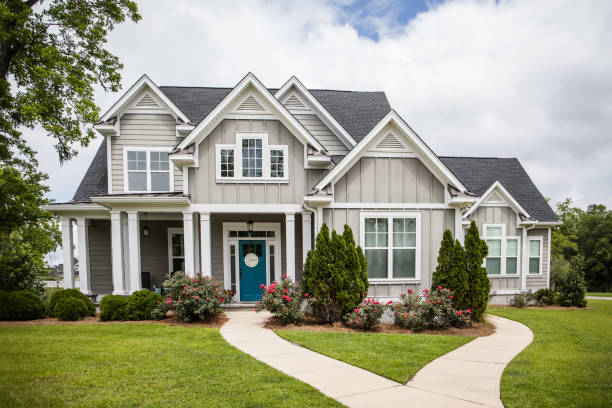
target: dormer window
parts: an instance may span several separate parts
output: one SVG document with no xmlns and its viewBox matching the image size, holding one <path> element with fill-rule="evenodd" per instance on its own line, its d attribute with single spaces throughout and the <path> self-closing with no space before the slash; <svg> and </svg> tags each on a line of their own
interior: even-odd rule
<svg viewBox="0 0 612 408">
<path fill-rule="evenodd" d="M 169 148 L 130 146 L 124 146 L 124 190 L 127 192 L 167 192 L 173 190 L 173 179 L 168 154 Z"/>
<path fill-rule="evenodd" d="M 268 145 L 268 133 L 236 132 L 236 144 L 216 145 L 217 159 L 217 182 L 288 182 L 288 170 L 286 166 L 288 158 L 288 145 Z"/>
</svg>

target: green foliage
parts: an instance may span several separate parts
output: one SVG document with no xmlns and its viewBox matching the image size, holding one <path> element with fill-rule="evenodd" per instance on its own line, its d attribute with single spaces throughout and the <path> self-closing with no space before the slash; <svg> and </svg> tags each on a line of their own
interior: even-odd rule
<svg viewBox="0 0 612 408">
<path fill-rule="evenodd" d="M 557 304 L 557 294 L 554 290 L 548 289 L 538 289 L 533 295 L 534 300 L 535 298 L 536 305 L 541 306 L 549 306 Z"/>
<path fill-rule="evenodd" d="M 76 321 L 88 316 L 89 312 L 87 303 L 83 299 L 75 297 L 64 297 L 58 301 L 55 305 L 53 310 L 55 317 L 61 320 L 68 321 Z"/>
<path fill-rule="evenodd" d="M 527 291 L 522 291 L 511 298 L 509 302 L 510 306 L 519 308 L 523 308 L 530 304 L 534 301 L 534 295 L 531 290 L 525 290 Z"/>
<path fill-rule="evenodd" d="M 355 327 L 367 330 L 373 330 L 378 326 L 383 315 L 387 307 L 374 299 L 365 299 L 363 303 L 359 307 L 354 309 L 346 318 L 347 323 Z"/>
<path fill-rule="evenodd" d="M 553 255 L 559 255 L 568 260 L 579 253 L 579 249 L 577 244 L 578 238 L 578 230 L 584 211 L 579 208 L 572 207 L 572 200 L 568 197 L 565 201 L 556 204 L 557 209 L 556 214 L 562 224 L 552 232 L 551 251 Z"/>
<path fill-rule="evenodd" d="M 95 307 L 89 298 L 82 293 L 77 289 L 61 289 L 54 294 L 50 300 L 49 305 L 49 313 L 54 317 L 59 317 L 55 315 L 55 308 L 57 303 L 61 300 L 67 298 L 75 298 L 83 300 L 83 301 L 87 308 L 89 316 L 95 316 Z"/>
<path fill-rule="evenodd" d="M 454 295 L 453 303 L 456 309 L 465 309 L 469 307 L 467 295 L 469 290 L 465 252 L 459 240 L 454 240 L 451 230 L 445 230 L 439 252 L 438 261 L 438 265 L 432 276 L 432 290 L 440 286 L 450 289 Z"/>
<path fill-rule="evenodd" d="M 127 320 L 148 320 L 152 318 L 152 312 L 163 299 L 161 295 L 146 289 L 134 292 L 130 295 L 127 302 L 126 315 Z"/>
<path fill-rule="evenodd" d="M 295 324 L 300 324 L 304 317 L 302 309 L 303 299 L 309 295 L 307 294 L 302 295 L 300 286 L 289 279 L 285 274 L 280 282 L 273 282 L 270 286 L 260 285 L 263 292 L 261 301 L 256 302 L 256 312 L 267 310 L 275 316 L 284 324 L 292 323 Z"/>
<path fill-rule="evenodd" d="M 565 259 L 563 255 L 559 254 L 553 254 L 551 261 L 551 275 L 550 279 L 551 289 L 556 290 L 560 285 L 560 284 L 566 280 L 570 269 L 570 262 Z M 553 236 L 553 242 L 554 240 L 554 234 Z"/>
<path fill-rule="evenodd" d="M 488 253 L 488 248 L 485 241 L 481 239 L 476 223 L 473 220 L 465 236 L 465 248 L 466 264 L 468 279 L 468 285 L 467 302 L 470 306 L 472 310 L 472 318 L 477 321 L 483 320 L 487 308 L 490 291 L 490 282 L 487 275 L 486 269 L 483 265 L 483 261 Z"/>
<path fill-rule="evenodd" d="M 366 296 L 368 287 L 367 272 L 367 263 L 360 247 L 356 247 L 351 229 L 346 225 L 342 236 L 333 231 L 330 238 L 329 229 L 324 222 L 317 236 L 315 249 L 308 253 L 303 273 L 303 290 L 313 296 L 309 300 L 310 310 L 320 321 L 330 323 L 339 320 L 358 306 Z"/>
<path fill-rule="evenodd" d="M 102 298 L 100 305 L 100 321 L 118 321 L 127 320 L 127 308 L 128 300 L 126 297 L 118 295 L 107 295 Z M 154 305 L 157 306 L 157 303 Z"/>
<path fill-rule="evenodd" d="M 0 320 L 31 320 L 44 318 L 46 314 L 46 306 L 43 300 L 37 295 L 30 291 L 25 290 L 21 291 L 14 291 L 12 292 L 0 291 Z"/>
<path fill-rule="evenodd" d="M 585 301 L 586 287 L 584 276 L 585 260 L 580 256 L 576 256 L 573 260 L 567 278 L 559 287 L 559 303 L 563 306 L 570 306 L 585 307 L 587 302 Z"/>
</svg>

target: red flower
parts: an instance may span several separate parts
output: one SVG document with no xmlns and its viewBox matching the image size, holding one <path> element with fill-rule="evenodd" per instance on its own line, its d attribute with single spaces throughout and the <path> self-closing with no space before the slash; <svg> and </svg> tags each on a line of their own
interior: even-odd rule
<svg viewBox="0 0 612 408">
<path fill-rule="evenodd" d="M 260 286 L 260 290 L 261 289 L 265 288 L 265 284 L 261 284 Z"/>
<path fill-rule="evenodd" d="M 386 303 L 389 305 L 393 303 L 393 302 L 394 301 L 390 300 Z"/>
<path fill-rule="evenodd" d="M 471 314 L 471 309 L 467 309 L 466 313 L 467 312 L 469 314 Z"/>
<path fill-rule="evenodd" d="M 408 293 L 411 294 L 413 293 L 413 290 L 412 289 L 408 289 Z"/>
<path fill-rule="evenodd" d="M 196 300 L 199 300 L 199 297 L 197 295 L 193 298 Z"/>
<path fill-rule="evenodd" d="M 307 294 L 306 292 L 304 295 L 305 298 L 309 296 L 308 292 Z"/>
<path fill-rule="evenodd" d="M 443 287 L 439 285 L 438 288 L 440 290 L 444 289 L 443 288 Z"/>
<path fill-rule="evenodd" d="M 288 292 L 287 289 L 283 289 L 283 293 L 286 294 Z"/>
<path fill-rule="evenodd" d="M 354 310 L 355 313 L 359 312 L 359 308 L 357 308 L 355 309 Z"/>
<path fill-rule="evenodd" d="M 450 299 L 453 299 L 453 296 L 451 294 Z"/>
<path fill-rule="evenodd" d="M 287 274 L 283 274 L 282 277 L 284 279 L 288 278 L 287 277 Z"/>
<path fill-rule="evenodd" d="M 430 291 L 428 289 L 424 289 L 423 292 L 427 293 Z"/>
<path fill-rule="evenodd" d="M 459 310 L 455 313 L 457 313 L 457 315 L 461 316 L 462 314 L 462 312 L 463 311 Z"/>
</svg>

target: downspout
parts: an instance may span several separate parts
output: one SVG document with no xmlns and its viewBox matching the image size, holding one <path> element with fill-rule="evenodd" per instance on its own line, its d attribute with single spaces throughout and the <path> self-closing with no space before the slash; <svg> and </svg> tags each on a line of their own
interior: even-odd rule
<svg viewBox="0 0 612 408">
<path fill-rule="evenodd" d="M 302 205 L 306 210 L 310 211 L 314 215 L 313 219 L 315 235 L 315 239 L 313 241 L 311 246 L 313 250 L 315 248 L 316 236 L 318 232 L 318 216 L 317 218 L 318 213 L 316 209 L 307 205 L 305 201 L 304 201 Z"/>
</svg>

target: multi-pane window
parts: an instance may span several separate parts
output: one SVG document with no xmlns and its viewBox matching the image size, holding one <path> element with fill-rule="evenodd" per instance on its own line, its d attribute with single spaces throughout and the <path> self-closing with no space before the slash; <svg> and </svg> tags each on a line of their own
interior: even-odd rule
<svg viewBox="0 0 612 408">
<path fill-rule="evenodd" d="M 231 289 L 235 291 L 236 289 L 236 245 L 232 244 L 231 246 L 230 244 L 230 265 L 231 285 Z"/>
<path fill-rule="evenodd" d="M 221 177 L 234 177 L 234 149 L 221 149 Z"/>
<path fill-rule="evenodd" d="M 126 191 L 135 192 L 163 192 L 171 190 L 171 169 L 168 152 L 162 151 L 130 150 L 126 150 L 125 156 L 127 172 L 126 177 L 127 187 Z"/>
<path fill-rule="evenodd" d="M 270 165 L 271 177 L 284 177 L 284 154 L 283 150 L 278 150 L 274 149 L 270 151 Z"/>
<path fill-rule="evenodd" d="M 507 275 L 518 275 L 519 261 L 519 237 L 513 237 L 505 236 L 505 225 L 484 225 L 484 238 L 488 247 L 488 254 L 485 261 L 485 265 L 487 270 L 487 274 L 492 276 Z"/>
<path fill-rule="evenodd" d="M 170 171 L 168 152 L 150 152 L 150 167 L 151 191 L 170 191 Z"/>
<path fill-rule="evenodd" d="M 242 139 L 242 177 L 262 177 L 262 139 Z"/>
<path fill-rule="evenodd" d="M 418 279 L 418 247 L 419 221 L 417 217 L 396 215 L 364 217 L 362 225 L 365 254 L 368 264 L 368 278 L 373 279 Z"/>
<path fill-rule="evenodd" d="M 184 271 L 184 266 L 185 262 L 184 255 L 184 245 L 183 232 L 178 229 L 169 229 L 169 250 L 170 272 L 172 274 L 178 271 Z"/>
<path fill-rule="evenodd" d="M 127 151 L 128 185 L 128 191 L 147 191 L 147 176 L 146 155 L 146 151 Z"/>
<path fill-rule="evenodd" d="M 541 254 L 542 242 L 541 238 L 529 238 L 529 274 L 540 274 L 541 272 L 540 267 L 541 269 Z"/>
<path fill-rule="evenodd" d="M 270 244 L 269 249 L 269 266 L 270 278 L 270 282 L 274 282 L 276 280 L 275 271 L 275 246 Z"/>
</svg>

